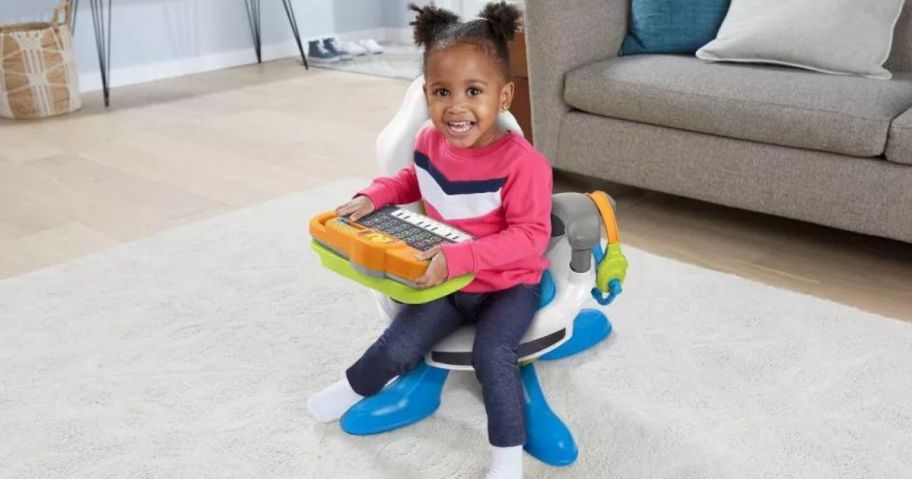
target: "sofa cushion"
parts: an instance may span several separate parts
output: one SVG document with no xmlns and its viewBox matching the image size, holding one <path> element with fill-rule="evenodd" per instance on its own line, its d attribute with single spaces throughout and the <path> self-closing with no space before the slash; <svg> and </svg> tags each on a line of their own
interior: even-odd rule
<svg viewBox="0 0 912 479">
<path fill-rule="evenodd" d="M 658 53 L 684 53 L 693 54 L 701 47 L 714 39 L 729 7 L 729 0 L 632 0 L 630 4 L 628 33 L 618 54 L 622 56 L 635 54 Z"/>
<path fill-rule="evenodd" d="M 639 55 L 600 61 L 572 71 L 565 78 L 565 101 L 576 109 L 610 117 L 772 144 L 812 149 L 863 157 L 883 155 L 891 121 L 912 105 L 912 74 L 902 73 L 887 81 L 855 77 L 826 75 L 784 67 L 704 63 L 693 57 L 665 55 Z"/>
<path fill-rule="evenodd" d="M 902 163 L 912 165 L 912 108 L 895 119 L 891 125 L 886 150 L 886 156 L 888 160 L 898 163 Z"/>
<path fill-rule="evenodd" d="M 697 57 L 704 60 L 787 65 L 826 73 L 851 74 L 890 80 L 892 74 L 882 66 L 890 54 L 894 29 L 906 0 L 879 0 L 864 2 L 857 0 L 798 1 L 792 0 L 739 0 L 733 3 L 715 39 L 696 52 Z"/>
</svg>

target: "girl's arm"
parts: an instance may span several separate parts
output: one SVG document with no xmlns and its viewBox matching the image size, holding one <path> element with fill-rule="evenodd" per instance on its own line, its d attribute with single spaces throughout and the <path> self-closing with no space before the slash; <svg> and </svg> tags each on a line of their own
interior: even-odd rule
<svg viewBox="0 0 912 479">
<path fill-rule="evenodd" d="M 356 196 L 361 195 L 367 196 L 375 205 L 375 210 L 391 204 L 408 204 L 419 200 L 421 196 L 414 168 L 414 165 L 409 165 L 394 175 L 389 177 L 381 177 L 374 179 L 370 186 L 358 192 Z"/>
<path fill-rule="evenodd" d="M 376 210 L 391 204 L 406 204 L 415 202 L 421 199 L 421 195 L 413 163 L 409 164 L 393 176 L 376 178 L 369 187 L 357 193 L 366 196 L 374 203 Z M 426 127 L 418 133 L 414 146 L 415 151 L 426 151 L 427 135 L 434 127 Z"/>
</svg>

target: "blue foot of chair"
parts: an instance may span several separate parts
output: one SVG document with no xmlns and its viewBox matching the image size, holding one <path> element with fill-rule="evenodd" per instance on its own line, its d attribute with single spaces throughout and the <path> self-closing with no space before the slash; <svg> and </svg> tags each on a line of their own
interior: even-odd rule
<svg viewBox="0 0 912 479">
<path fill-rule="evenodd" d="M 526 452 L 545 463 L 554 466 L 565 466 L 571 464 L 577 459 L 578 450 L 572 435 L 568 428 L 563 422 L 550 408 L 544 396 L 533 365 L 529 364 L 521 368 L 521 377 L 524 385 L 525 395 L 525 409 L 524 413 L 527 433 L 527 442 L 524 447 Z"/>
<path fill-rule="evenodd" d="M 556 349 L 540 357 L 540 359 L 547 360 L 555 360 L 564 358 L 583 351 L 597 344 L 609 336 L 612 330 L 612 326 L 607 317 L 601 311 L 593 309 L 583 309 L 577 316 L 574 321 L 574 325 L 572 337 L 566 342 Z"/>
<path fill-rule="evenodd" d="M 429 416 L 439 407 L 442 389 L 448 374 L 447 370 L 430 366 L 422 361 L 411 370 L 398 378 L 378 393 L 362 400 L 349 409 L 341 420 L 341 426 L 344 431 L 356 435 L 365 435 L 386 432 L 412 424 Z"/>
</svg>

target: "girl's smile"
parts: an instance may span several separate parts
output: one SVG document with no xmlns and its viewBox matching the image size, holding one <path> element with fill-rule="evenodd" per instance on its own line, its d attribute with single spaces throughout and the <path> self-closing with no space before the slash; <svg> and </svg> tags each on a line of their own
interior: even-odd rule
<svg viewBox="0 0 912 479">
<path fill-rule="evenodd" d="M 471 130 L 475 125 L 475 121 L 451 121 L 446 124 L 449 131 L 449 136 L 458 137 L 468 136 Z"/>
</svg>

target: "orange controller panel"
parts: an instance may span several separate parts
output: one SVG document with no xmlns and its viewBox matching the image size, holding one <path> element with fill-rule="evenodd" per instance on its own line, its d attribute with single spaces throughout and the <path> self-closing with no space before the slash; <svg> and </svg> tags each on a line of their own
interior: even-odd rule
<svg viewBox="0 0 912 479">
<path fill-rule="evenodd" d="M 347 258 L 355 269 L 371 276 L 389 278 L 412 287 L 416 279 L 426 271 L 429 261 L 415 258 L 419 253 L 444 242 L 456 243 L 473 239 L 469 234 L 415 212 L 393 206 L 387 206 L 354 222 L 344 217 L 337 217 L 334 212 L 323 213 L 313 218 L 310 223 L 310 232 L 314 240 L 341 256 Z"/>
</svg>

